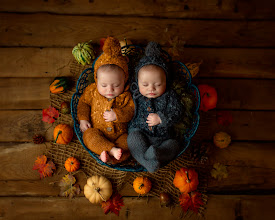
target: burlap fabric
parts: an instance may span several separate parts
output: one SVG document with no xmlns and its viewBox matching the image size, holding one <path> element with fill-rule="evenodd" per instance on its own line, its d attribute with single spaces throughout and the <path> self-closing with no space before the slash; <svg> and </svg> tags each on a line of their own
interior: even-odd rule
<svg viewBox="0 0 275 220">
<path fill-rule="evenodd" d="M 119 191 L 127 184 L 131 185 L 136 177 L 141 175 L 149 177 L 152 182 L 152 188 L 148 195 L 158 197 L 161 192 L 166 192 L 170 194 L 174 202 L 174 205 L 179 205 L 178 199 L 181 193 L 173 184 L 173 181 L 176 171 L 183 167 L 195 168 L 199 175 L 199 184 L 198 189 L 202 194 L 202 199 L 206 205 L 207 199 L 206 191 L 207 189 L 207 177 L 208 173 L 205 168 L 205 164 L 202 160 L 198 161 L 194 159 L 192 148 L 200 141 L 200 130 L 204 129 L 198 129 L 198 131 L 193 138 L 191 143 L 185 153 L 155 173 L 151 174 L 146 172 L 127 172 L 114 169 L 98 164 L 84 148 L 75 135 L 70 143 L 66 145 L 57 144 L 52 142 L 47 148 L 46 154 L 58 167 L 63 167 L 65 162 L 68 157 L 75 157 L 81 162 L 81 168 L 87 176 L 98 175 L 102 175 L 109 179 L 117 190 Z M 72 61 L 70 66 L 71 76 L 70 80 L 72 83 L 71 89 L 62 94 L 51 94 L 50 98 L 51 100 L 51 105 L 57 109 L 60 109 L 60 104 L 64 101 L 70 102 L 72 96 L 75 92 L 76 83 L 79 76 L 86 67 L 81 66 L 74 61 Z M 73 120 L 70 114 L 61 114 L 54 124 L 54 126 L 60 123 L 68 124 L 73 128 Z M 204 209 L 203 205 L 199 210 L 198 216 L 203 217 Z M 186 218 L 192 214 L 192 211 L 187 211 L 182 217 Z M 198 127 L 207 127 L 207 123 L 205 122 Z"/>
</svg>

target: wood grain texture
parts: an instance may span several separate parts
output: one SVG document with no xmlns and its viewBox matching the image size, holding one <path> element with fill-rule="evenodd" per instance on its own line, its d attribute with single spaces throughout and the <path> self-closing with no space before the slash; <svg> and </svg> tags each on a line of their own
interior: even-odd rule
<svg viewBox="0 0 275 220">
<path fill-rule="evenodd" d="M 179 217 L 180 213 L 180 208 L 178 207 L 174 209 L 172 215 L 170 209 L 160 207 L 158 198 L 150 198 L 148 202 L 146 198 L 141 199 L 133 198 L 124 198 L 124 202 L 125 206 L 121 209 L 119 217 L 112 214 L 105 216 L 101 207 L 93 205 L 84 197 L 78 198 L 71 200 L 65 198 L 47 197 L 49 198 L 37 197 L 33 198 L 19 197 L 2 197 L 0 200 L 1 212 L 1 216 L 7 219 L 49 219 L 117 219 L 140 219 L 149 220 L 159 218 L 171 220 Z M 257 196 L 249 195 L 210 195 L 206 208 L 205 219 L 213 220 L 220 219 L 229 220 L 236 219 L 253 220 L 264 219 L 269 220 L 273 219 L 273 211 L 275 207 L 273 202 L 274 198 L 274 195 Z M 197 219 L 197 215 L 193 215 L 190 219 Z M 262 210 L 260 213 L 258 209 Z"/>
<path fill-rule="evenodd" d="M 274 80 L 263 80 L 259 79 L 255 80 L 237 79 L 196 79 L 195 77 L 194 82 L 201 84 L 207 84 L 216 88 L 218 96 L 217 109 L 232 109 L 265 110 L 275 110 L 275 103 L 270 102 L 275 95 Z"/>
<path fill-rule="evenodd" d="M 0 120 L 2 125 L 0 135 L 0 142 L 32 142 L 32 139 L 35 134 L 39 134 L 45 136 L 47 140 L 53 140 L 53 132 L 54 126 L 42 121 L 42 110 L 23 111 L 22 110 L 18 111 L 0 111 Z"/>
<path fill-rule="evenodd" d="M 188 20 L 147 18 L 135 17 L 122 17 L 115 16 L 111 17 L 97 16 L 75 16 L 53 15 L 44 13 L 26 14 L 0 13 L 0 46 L 25 46 L 48 47 L 72 47 L 80 42 L 96 39 L 98 44 L 100 38 L 106 37 L 106 35 L 111 35 L 120 39 L 126 38 L 131 39 L 138 44 L 145 44 L 149 41 L 157 41 L 163 45 L 167 45 L 170 37 L 178 36 L 182 43 L 178 46 L 183 46 L 184 42 L 187 46 L 222 47 L 275 47 L 273 39 L 275 22 L 271 21 L 235 21 L 213 20 Z"/>
<path fill-rule="evenodd" d="M 217 109 L 254 110 L 275 110 L 275 103 L 270 101 L 275 95 L 274 82 L 271 80 L 264 80 L 234 79 L 201 79 L 195 78 L 193 82 L 201 84 L 208 84 L 216 88 L 218 95 Z M 54 78 L 2 78 L 0 82 L 0 109 L 4 110 L 7 109 L 38 109 L 47 108 L 49 105 L 49 94 L 50 96 L 49 86 L 53 79 Z"/>
<path fill-rule="evenodd" d="M 62 14 L 74 14 L 113 15 L 118 15 L 145 16 L 177 18 L 205 18 L 209 19 L 213 18 L 226 19 L 274 19 L 274 14 L 272 10 L 275 6 L 273 1 L 267 0 L 263 0 L 260 5 L 259 2 L 255 0 L 247 1 L 239 1 L 229 0 L 225 1 L 211 0 L 206 1 L 202 0 L 187 0 L 183 1 L 171 0 L 168 2 L 165 0 L 152 1 L 154 0 L 144 0 L 136 1 L 132 0 L 108 1 L 96 0 L 90 1 L 84 0 L 56 1 L 50 0 L 46 1 L 28 0 L 26 1 L 18 7 L 18 0 L 2 0 L 1 2 L 0 11 L 7 12 L 46 12 Z"/>
<path fill-rule="evenodd" d="M 0 80 L 0 95 L 1 93 L 0 102 L 0 109 L 38 109 L 47 108 L 50 104 L 50 99 L 49 101 L 50 95 L 49 86 L 53 79 L 54 78 L 5 78 Z"/>
<path fill-rule="evenodd" d="M 72 52 L 71 54 L 72 49 L 64 48 L 0 48 L 0 55 L 2 59 L 0 66 L 0 77 L 46 77 L 69 76 L 73 76 L 70 72 L 70 64 L 73 58 Z"/>
<path fill-rule="evenodd" d="M 211 140 L 214 134 L 219 131 L 224 131 L 230 134 L 233 141 L 243 140 L 247 141 L 251 141 L 255 140 L 260 141 L 274 141 L 274 124 L 275 120 L 274 116 L 274 112 L 256 111 L 232 111 L 232 113 L 234 120 L 231 126 L 227 127 L 219 126 L 216 122 L 216 113 L 212 111 L 206 115 L 202 115 L 200 125 L 196 134 L 199 135 L 201 140 Z M 0 122 L 2 126 L 0 134 L 0 141 L 5 142 L 31 142 L 34 134 L 44 134 L 47 129 L 46 138 L 48 140 L 52 140 L 52 134 L 54 126 L 49 129 L 50 125 L 42 121 L 42 110 L 20 110 L 16 111 L 0 111 Z M 258 127 L 259 129 L 255 132 Z"/>
<path fill-rule="evenodd" d="M 179 57 L 173 57 L 174 60 L 179 60 L 186 63 L 190 62 L 193 63 L 203 62 L 200 67 L 198 77 L 207 77 L 244 78 L 275 79 L 275 74 L 274 72 L 275 66 L 273 59 L 275 55 L 275 50 L 271 49 L 252 49 L 212 48 L 183 48 L 179 48 Z M 71 53 L 72 48 L 23 48 L 19 47 L 17 48 L 0 48 L 0 55 L 2 58 L 0 65 L 0 77 L 46 77 L 69 76 L 73 76 L 73 74 L 70 70 L 70 65 L 73 59 L 74 59 Z M 165 50 L 168 51 L 170 47 L 166 47 Z"/>
<path fill-rule="evenodd" d="M 247 193 L 249 190 L 266 191 L 274 189 L 275 185 L 274 172 L 274 161 L 271 159 L 274 154 L 274 148 L 272 143 L 265 143 L 259 144 L 236 142 L 226 149 L 213 149 L 209 155 L 209 163 L 205 164 L 206 168 L 212 170 L 212 164 L 218 162 L 227 166 L 229 174 L 228 178 L 221 181 L 209 177 L 209 191 L 221 194 L 224 190 L 233 192 L 240 190 Z M 6 190 L 0 191 L 0 196 L 13 196 L 17 195 L 40 196 L 47 196 L 58 195 L 59 186 L 51 184 L 58 181 L 67 173 L 63 167 L 58 167 L 53 177 L 48 177 L 39 181 L 39 175 L 37 171 L 32 170 L 32 168 L 37 156 L 42 155 L 45 151 L 45 145 L 36 145 L 32 143 L 18 144 L 9 144 L 1 143 L 0 148 L 0 166 L 3 167 L 0 176 L 0 187 Z M 86 176 L 79 172 L 76 176 L 82 190 L 86 182 Z M 137 196 L 129 184 L 121 193 L 126 196 Z"/>
</svg>

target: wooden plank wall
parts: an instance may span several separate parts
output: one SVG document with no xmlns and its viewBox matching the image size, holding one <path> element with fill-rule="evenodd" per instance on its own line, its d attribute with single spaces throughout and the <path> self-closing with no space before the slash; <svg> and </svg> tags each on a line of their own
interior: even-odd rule
<svg viewBox="0 0 275 220">
<path fill-rule="evenodd" d="M 0 215 L 1 219 L 104 219 L 104 214 L 100 207 L 92 206 L 82 195 L 71 201 L 57 196 L 58 188 L 51 184 L 61 176 L 40 180 L 37 172 L 32 170 L 34 159 L 45 151 L 45 146 L 32 144 L 32 134 L 46 129 L 47 125 L 41 121 L 41 110 L 50 104 L 48 85 L 55 76 L 71 76 L 70 65 L 72 59 L 71 50 L 77 43 L 93 39 L 93 43 L 99 43 L 99 39 L 111 35 L 120 39 L 127 38 L 138 44 L 145 45 L 148 41 L 155 40 L 162 44 L 167 50 L 171 45 L 168 40 L 179 40 L 180 60 L 184 62 L 203 62 L 196 82 L 209 84 L 216 87 L 219 95 L 217 110 L 231 110 L 235 121 L 227 130 L 232 135 L 233 143 L 229 148 L 213 152 L 209 159 L 211 164 L 218 162 L 228 165 L 229 178 L 219 182 L 212 179 L 209 183 L 209 200 L 206 206 L 205 219 L 274 219 L 274 161 L 275 119 L 274 84 L 275 28 L 274 1 L 199 0 L 142 0 L 138 1 L 128 0 L 114 1 L 108 0 L 27 0 L 23 2 L 18 0 L 0 0 L 0 120 L 1 124 L 0 141 Z M 129 187 L 123 190 L 125 207 L 121 210 L 120 219 L 151 219 L 162 215 L 164 219 L 175 219 L 178 214 L 171 214 L 170 210 L 159 208 L 158 198 L 151 198 L 148 205 L 144 199 L 138 199 L 132 189 Z M 207 137 L 211 140 L 212 135 L 221 129 L 214 121 L 209 126 Z M 79 176 L 82 189 L 85 182 L 84 178 Z M 51 133 L 47 132 L 47 141 L 52 139 Z M 115 218 L 114 214 L 109 214 L 106 219 Z"/>
</svg>

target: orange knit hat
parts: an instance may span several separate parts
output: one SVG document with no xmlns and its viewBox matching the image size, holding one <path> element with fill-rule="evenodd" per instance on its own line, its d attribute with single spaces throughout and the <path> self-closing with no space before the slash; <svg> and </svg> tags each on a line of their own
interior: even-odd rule
<svg viewBox="0 0 275 220">
<path fill-rule="evenodd" d="M 103 53 L 100 55 L 95 63 L 94 68 L 94 78 L 96 83 L 97 81 L 97 71 L 100 66 L 107 64 L 114 64 L 118 66 L 124 71 L 125 77 L 125 81 L 129 80 L 128 79 L 128 66 L 126 57 L 122 56 L 121 47 L 118 39 L 112 37 L 108 37 L 105 41 L 103 48 Z"/>
</svg>

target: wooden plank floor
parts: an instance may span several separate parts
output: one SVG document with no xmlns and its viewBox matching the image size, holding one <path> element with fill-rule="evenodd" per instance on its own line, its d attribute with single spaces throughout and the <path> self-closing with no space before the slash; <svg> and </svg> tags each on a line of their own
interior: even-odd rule
<svg viewBox="0 0 275 220">
<path fill-rule="evenodd" d="M 229 177 L 220 182 L 209 177 L 208 188 L 209 199 L 205 207 L 205 219 L 243 220 L 274 219 L 275 199 L 275 125 L 275 86 L 275 66 L 274 62 L 275 50 L 275 42 L 274 1 L 264 0 L 237 1 L 233 0 L 221 1 L 216 0 L 206 1 L 201 0 L 187 1 L 170 0 L 144 1 L 123 0 L 119 1 L 104 0 L 36 1 L 2 0 L 0 4 L 0 132 L 0 219 L 151 219 L 155 218 L 168 219 L 177 219 L 180 212 L 179 206 L 172 210 L 160 207 L 158 198 L 139 199 L 129 184 L 119 193 L 123 194 L 125 206 L 121 209 L 119 218 L 112 214 L 105 215 L 100 207 L 91 205 L 82 193 L 74 200 L 58 197 L 59 189 L 54 182 L 60 179 L 64 173 L 57 174 L 50 178 L 40 180 L 39 174 L 31 169 L 37 156 L 44 153 L 46 146 L 33 144 L 32 140 L 33 134 L 45 131 L 50 126 L 41 121 L 42 109 L 50 106 L 50 95 L 48 87 L 55 76 L 73 76 L 69 69 L 72 59 L 71 50 L 77 43 L 90 40 L 98 44 L 100 38 L 111 35 L 121 39 L 125 37 L 131 39 L 134 43 L 144 45 L 151 40 L 159 41 L 167 50 L 172 45 L 168 40 L 179 38 L 179 59 L 184 62 L 198 62 L 203 61 L 198 76 L 194 79 L 194 83 L 206 83 L 217 88 L 219 98 L 217 110 L 231 110 L 234 121 L 227 129 L 217 125 L 215 121 L 216 109 L 207 113 L 207 117 L 211 118 L 207 131 L 197 131 L 204 133 L 206 142 L 210 142 L 215 131 L 226 130 L 232 137 L 232 145 L 226 149 L 213 149 L 209 157 L 209 167 L 217 162 L 227 165 Z M 82 190 L 85 183 L 85 178 L 80 172 L 77 176 Z M 52 139 L 52 127 L 46 133 L 47 145 Z"/>
</svg>

